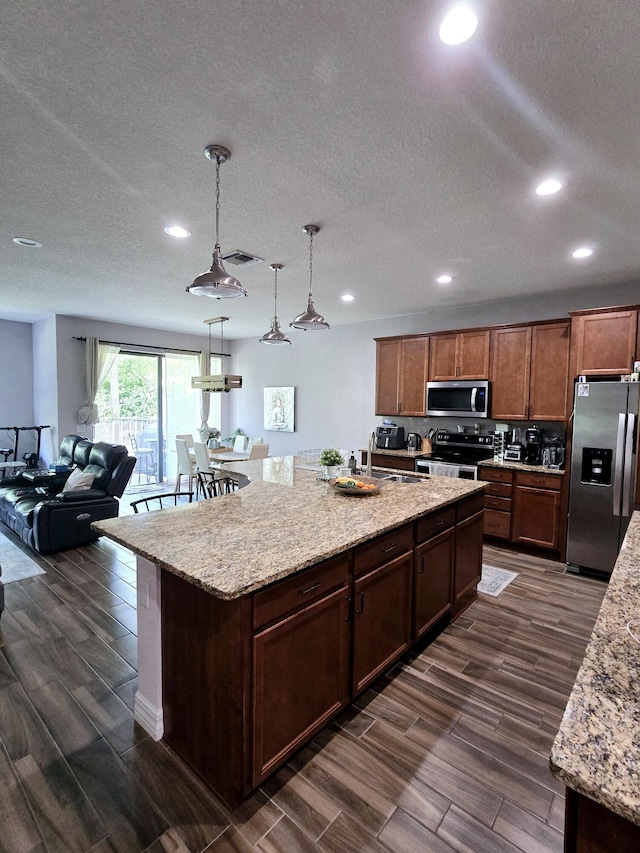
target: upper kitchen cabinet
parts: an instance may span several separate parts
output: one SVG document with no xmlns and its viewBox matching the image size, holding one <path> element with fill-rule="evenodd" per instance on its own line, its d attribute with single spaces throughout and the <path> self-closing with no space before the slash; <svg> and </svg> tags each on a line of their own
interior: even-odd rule
<svg viewBox="0 0 640 853">
<path fill-rule="evenodd" d="M 572 318 L 571 334 L 572 338 L 572 375 L 617 375 L 629 373 L 632 369 L 636 354 L 636 345 L 638 318 L 638 311 L 635 305 L 597 310 L 569 312 Z"/>
<path fill-rule="evenodd" d="M 430 367 L 429 380 L 436 381 L 454 379 L 489 379 L 490 330 L 470 330 L 443 334 L 431 335 Z"/>
<path fill-rule="evenodd" d="M 494 420 L 534 420 L 561 421 L 566 418 L 569 360 L 570 346 L 570 326 L 568 321 L 552 322 L 494 329 L 491 333 L 492 348 L 491 369 L 492 391 L 491 415 Z"/>
<path fill-rule="evenodd" d="M 425 399 L 428 368 L 429 336 L 419 336 L 376 339 L 376 415 L 387 415 L 425 416 Z"/>
</svg>

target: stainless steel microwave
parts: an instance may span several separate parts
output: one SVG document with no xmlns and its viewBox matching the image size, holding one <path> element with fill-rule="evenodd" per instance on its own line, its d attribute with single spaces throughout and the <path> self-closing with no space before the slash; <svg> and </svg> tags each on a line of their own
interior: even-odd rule
<svg viewBox="0 0 640 853">
<path fill-rule="evenodd" d="M 430 382 L 426 383 L 426 416 L 444 416 L 460 418 L 465 417 L 478 419 L 489 417 L 490 394 L 490 384 L 488 380 L 452 380 Z"/>
</svg>

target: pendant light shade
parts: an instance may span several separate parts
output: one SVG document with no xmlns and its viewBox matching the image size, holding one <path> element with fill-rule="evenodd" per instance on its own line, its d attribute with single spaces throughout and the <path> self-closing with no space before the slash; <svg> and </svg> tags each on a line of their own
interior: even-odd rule
<svg viewBox="0 0 640 853">
<path fill-rule="evenodd" d="M 279 323 L 279 319 L 277 315 L 277 279 L 278 271 L 283 268 L 283 264 L 270 264 L 271 267 L 274 271 L 274 315 L 271 322 L 271 329 L 261 337 L 260 342 L 271 345 L 275 345 L 292 344 L 289 338 L 280 330 Z"/>
<path fill-rule="evenodd" d="M 319 226 L 313 224 L 304 226 L 302 230 L 310 236 L 309 286 L 309 292 L 307 306 L 306 310 L 294 318 L 290 325 L 291 327 L 304 330 L 325 329 L 329 329 L 330 326 L 326 319 L 315 310 L 312 293 L 312 274 L 313 252 L 313 238 L 320 230 Z"/>
<path fill-rule="evenodd" d="M 196 277 L 191 285 L 187 286 L 186 291 L 198 295 L 216 298 L 234 298 L 248 295 L 238 280 L 227 272 L 222 263 L 219 241 L 219 215 L 220 205 L 219 180 L 220 166 L 230 158 L 231 154 L 227 148 L 217 145 L 210 145 L 205 150 L 205 154 L 211 161 L 216 163 L 216 237 L 212 265 L 210 269 Z"/>
</svg>

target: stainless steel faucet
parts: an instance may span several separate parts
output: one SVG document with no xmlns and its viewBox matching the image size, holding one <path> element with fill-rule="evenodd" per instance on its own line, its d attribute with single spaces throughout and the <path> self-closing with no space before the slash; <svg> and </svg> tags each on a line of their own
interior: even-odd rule
<svg viewBox="0 0 640 853">
<path fill-rule="evenodd" d="M 375 432 L 372 432 L 369 438 L 367 460 L 367 464 L 365 467 L 365 475 L 371 478 L 372 474 L 372 456 L 375 445 L 376 436 Z"/>
</svg>

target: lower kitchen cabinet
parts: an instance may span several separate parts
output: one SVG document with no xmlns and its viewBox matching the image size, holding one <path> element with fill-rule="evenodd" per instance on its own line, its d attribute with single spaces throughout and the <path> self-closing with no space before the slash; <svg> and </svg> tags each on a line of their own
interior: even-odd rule
<svg viewBox="0 0 640 853">
<path fill-rule="evenodd" d="M 560 545 L 560 526 L 561 478 L 555 475 L 537 474 L 517 471 L 516 476 L 515 506 L 512 537 L 514 542 L 550 549 L 558 550 Z"/>
<path fill-rule="evenodd" d="M 256 787 L 283 761 L 350 701 L 350 634 L 349 589 L 346 585 L 260 632 L 253 639 L 253 695 L 254 699 L 253 730 L 254 751 L 253 783 Z"/>
<path fill-rule="evenodd" d="M 477 583 L 481 580 L 482 562 L 483 504 L 482 496 L 478 496 L 459 503 L 457 507 L 454 582 L 453 609 L 453 615 L 457 616 L 477 598 Z"/>
<path fill-rule="evenodd" d="M 527 545 L 556 551 L 560 549 L 561 531 L 561 499 L 564 476 L 559 475 L 508 469 L 498 469 L 480 466 L 480 478 L 486 481 L 484 503 L 484 535 Z"/>
<path fill-rule="evenodd" d="M 492 537 L 509 540 L 511 539 L 513 470 L 496 469 L 488 467 L 480 467 L 480 479 L 487 482 L 484 495 L 484 534 Z"/>
<path fill-rule="evenodd" d="M 413 607 L 413 637 L 416 641 L 428 630 L 450 611 L 453 603 L 453 584 L 455 560 L 455 529 L 453 523 L 448 529 L 416 547 L 415 554 Z"/>
<path fill-rule="evenodd" d="M 353 667 L 352 686 L 354 695 L 359 693 L 378 676 L 411 645 L 411 614 L 413 550 L 362 576 L 354 582 L 353 593 Z"/>
<path fill-rule="evenodd" d="M 225 601 L 165 570 L 161 571 L 162 675 L 164 738 L 231 809 L 239 805 L 252 791 L 403 654 L 420 635 L 451 613 L 451 620 L 476 598 L 482 554 L 482 493 L 478 493 L 398 527 L 294 575 L 240 598 Z"/>
</svg>

